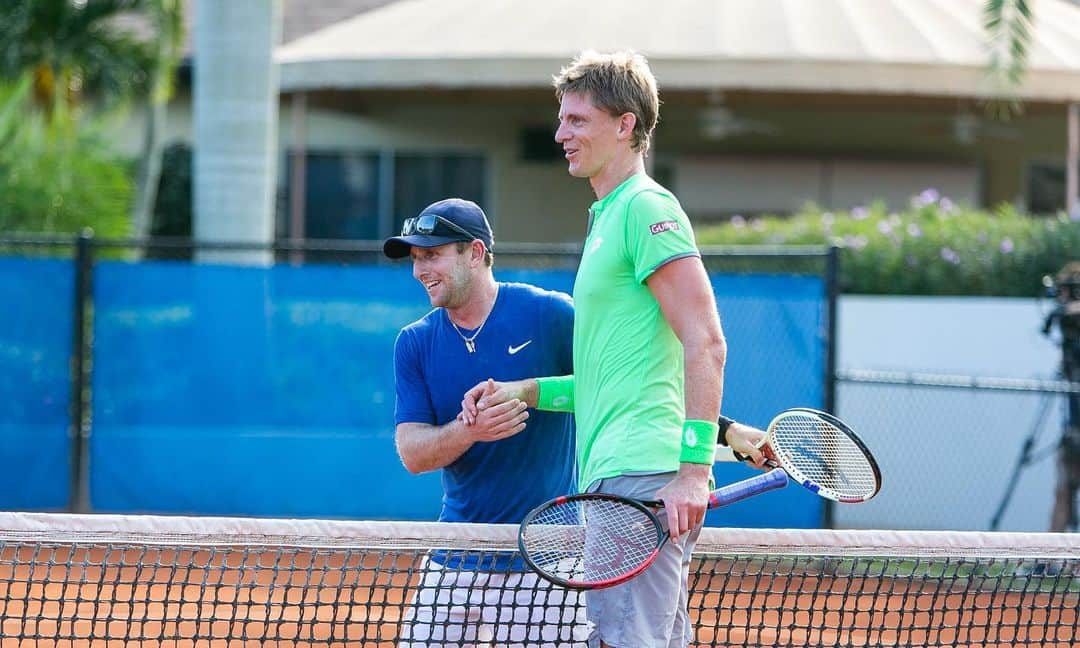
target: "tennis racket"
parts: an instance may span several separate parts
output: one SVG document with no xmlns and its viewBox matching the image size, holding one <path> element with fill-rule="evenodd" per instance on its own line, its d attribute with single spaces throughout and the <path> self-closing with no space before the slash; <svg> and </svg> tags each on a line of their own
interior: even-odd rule
<svg viewBox="0 0 1080 648">
<path fill-rule="evenodd" d="M 831 414 L 808 408 L 792 408 L 782 412 L 771 421 L 763 438 L 757 445 L 766 455 L 769 467 L 779 467 L 786 471 L 790 478 L 821 497 L 844 503 L 858 503 L 867 501 L 879 492 L 882 480 L 881 473 L 875 459 L 865 444 L 849 426 Z M 725 446 L 719 446 L 717 450 L 716 461 L 747 460 Z"/>
<path fill-rule="evenodd" d="M 519 549 L 528 566 L 548 581 L 567 588 L 581 590 L 600 589 L 624 583 L 644 571 L 658 555 L 668 537 L 656 512 L 663 506 L 661 502 L 638 500 L 610 494 L 594 493 L 555 498 L 531 511 L 519 526 Z M 786 409 L 773 419 L 758 446 L 765 452 L 771 471 L 723 487 L 710 494 L 710 509 L 785 486 L 789 476 L 814 493 L 839 502 L 851 503 L 869 500 L 880 490 L 881 474 L 876 462 L 864 443 L 846 424 L 830 414 L 807 408 Z M 727 447 L 718 448 L 719 459 L 733 461 L 739 458 Z"/>
<path fill-rule="evenodd" d="M 611 587 L 630 580 L 648 567 L 659 553 L 669 536 L 656 512 L 664 506 L 661 501 L 639 500 L 606 493 L 586 493 L 555 498 L 530 512 L 519 526 L 518 545 L 524 560 L 540 576 L 553 583 L 570 589 L 589 590 Z M 757 494 L 786 486 L 789 478 L 783 469 L 773 470 L 710 492 L 709 509 L 730 504 Z"/>
</svg>

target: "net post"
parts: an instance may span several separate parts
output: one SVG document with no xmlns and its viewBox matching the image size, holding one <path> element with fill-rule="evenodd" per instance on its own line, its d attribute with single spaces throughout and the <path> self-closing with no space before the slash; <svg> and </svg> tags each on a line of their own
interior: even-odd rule
<svg viewBox="0 0 1080 648">
<path fill-rule="evenodd" d="M 90 353 L 88 335 L 88 305 L 91 299 L 91 284 L 93 268 L 93 231 L 87 227 L 75 238 L 73 338 L 71 368 L 72 379 L 70 411 L 71 411 L 69 436 L 71 440 L 69 510 L 79 513 L 89 511 L 88 430 L 87 420 L 88 406 L 86 395 L 88 380 L 86 361 Z"/>
<path fill-rule="evenodd" d="M 825 362 L 823 382 L 823 410 L 830 413 L 836 413 L 836 401 L 837 317 L 838 307 L 840 258 L 838 245 L 829 245 L 826 257 L 825 280 L 827 311 L 825 350 Z M 822 511 L 822 526 L 830 529 L 834 527 L 834 502 L 825 500 Z"/>
</svg>

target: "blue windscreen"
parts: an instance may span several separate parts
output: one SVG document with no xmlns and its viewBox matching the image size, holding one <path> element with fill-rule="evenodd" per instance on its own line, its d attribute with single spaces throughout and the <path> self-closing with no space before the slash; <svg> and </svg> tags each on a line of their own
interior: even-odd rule
<svg viewBox="0 0 1080 648">
<path fill-rule="evenodd" d="M 435 519 L 442 499 L 438 474 L 409 475 L 400 464 L 393 442 L 393 343 L 400 328 L 429 311 L 428 300 L 406 265 L 359 267 L 279 265 L 267 268 L 161 262 L 138 263 L 102 262 L 95 275 L 94 422 L 91 463 L 91 502 L 98 511 L 413 519 Z M 818 278 L 716 275 L 713 279 L 730 347 L 725 412 L 762 426 L 784 406 L 820 405 L 823 374 L 823 284 Z M 791 490 L 764 496 L 766 516 L 736 507 L 711 515 L 710 523 L 732 525 L 817 526 L 821 506 Z M 570 291 L 574 274 L 569 271 L 498 270 L 497 278 Z M 718 466 L 720 479 L 752 473 L 741 466 Z"/>
<path fill-rule="evenodd" d="M 70 367 L 73 339 L 74 266 L 70 260 L 61 260 L 0 257 L 0 446 L 3 467 L 0 471 L 0 508 L 11 510 L 55 510 L 68 508 L 70 472 L 69 409 L 71 387 Z"/>
<path fill-rule="evenodd" d="M 824 396 L 827 302 L 824 282 L 820 277 L 788 275 L 711 275 L 728 347 L 722 410 L 725 415 L 764 429 L 775 415 L 784 409 L 797 406 L 822 408 Z M 776 491 L 710 512 L 705 518 L 708 525 L 775 528 L 815 528 L 822 524 L 823 500 L 793 484 L 784 490 Z M 758 474 L 755 469 L 735 464 L 717 464 L 713 470 L 719 485 Z"/>
<path fill-rule="evenodd" d="M 408 272 L 377 267 L 281 266 L 263 268 L 172 263 L 101 263 L 95 278 L 95 355 L 91 498 L 95 510 L 303 516 L 430 517 L 437 509 L 438 476 L 411 477 L 402 467 L 393 446 L 393 343 L 399 326 L 423 315 L 430 308 Z"/>
</svg>

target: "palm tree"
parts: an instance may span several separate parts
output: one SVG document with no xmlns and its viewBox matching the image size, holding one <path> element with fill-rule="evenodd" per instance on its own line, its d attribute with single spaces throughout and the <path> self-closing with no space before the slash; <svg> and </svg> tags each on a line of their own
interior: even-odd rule
<svg viewBox="0 0 1080 648">
<path fill-rule="evenodd" d="M 27 74 L 33 75 L 35 103 L 49 112 L 59 101 L 73 108 L 89 97 L 110 106 L 146 91 L 152 54 L 147 44 L 136 38 L 133 32 L 117 27 L 124 18 L 140 10 L 144 0 L 5 0 L 0 6 L 0 77 L 13 80 Z"/>
<path fill-rule="evenodd" d="M 173 94 L 176 69 L 180 60 L 184 37 L 183 4 L 182 0 L 150 0 L 145 3 L 145 10 L 150 18 L 158 37 L 154 42 L 148 91 L 146 95 L 146 129 L 136 181 L 135 196 L 132 209 L 132 227 L 134 236 L 139 238 L 149 235 L 151 228 L 152 212 L 160 179 L 163 155 L 162 133 L 165 127 L 167 105 Z"/>
<path fill-rule="evenodd" d="M 984 23 L 990 45 L 989 76 L 997 97 L 988 104 L 992 112 L 1003 118 L 1020 111 L 1021 107 L 1016 92 L 1022 83 L 1027 66 L 1033 16 L 1030 0 L 986 0 L 983 11 Z"/>
<path fill-rule="evenodd" d="M 74 117 L 83 102 L 91 101 L 105 109 L 134 100 L 144 101 L 147 113 L 145 138 L 139 165 L 135 199 L 131 207 L 134 235 L 147 235 L 161 168 L 161 133 L 164 129 L 165 107 L 172 94 L 174 78 L 183 40 L 183 2 L 179 0 L 5 0 L 0 5 L 0 78 L 14 81 L 27 74 L 32 76 L 34 104 L 50 114 L 61 108 Z M 137 34 L 136 26 L 143 26 L 150 36 Z"/>
</svg>

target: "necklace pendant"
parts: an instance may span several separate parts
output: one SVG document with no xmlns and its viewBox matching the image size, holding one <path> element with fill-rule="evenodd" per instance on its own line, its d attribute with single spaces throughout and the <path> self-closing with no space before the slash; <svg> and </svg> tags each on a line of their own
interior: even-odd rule
<svg viewBox="0 0 1080 648">
<path fill-rule="evenodd" d="M 465 345 L 468 353 L 474 353 L 476 349 L 475 344 L 472 340 L 465 340 Z"/>
</svg>

